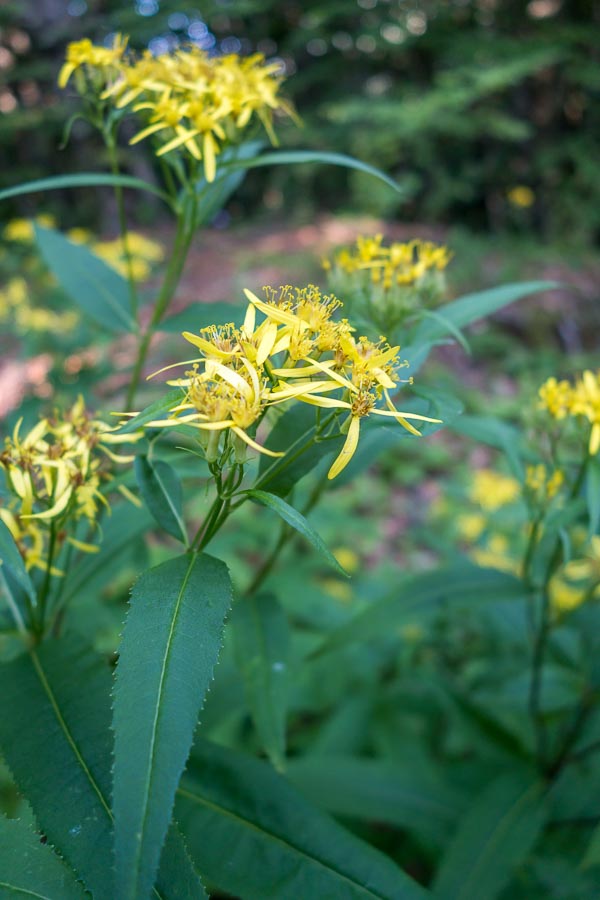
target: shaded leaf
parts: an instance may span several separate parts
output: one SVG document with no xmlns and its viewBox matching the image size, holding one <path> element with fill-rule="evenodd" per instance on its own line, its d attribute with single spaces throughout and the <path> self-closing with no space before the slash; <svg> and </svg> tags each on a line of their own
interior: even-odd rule
<svg viewBox="0 0 600 900">
<path fill-rule="evenodd" d="M 162 846 L 170 821 L 176 788 L 188 755 L 201 706 L 210 683 L 220 650 L 225 619 L 231 600 L 231 587 L 226 565 L 208 555 L 186 554 L 163 564 L 143 574 L 134 586 L 119 655 L 114 694 L 114 726 L 115 738 L 114 786 L 116 885 L 119 900 L 136 900 L 147 895 L 154 881 Z"/>
<path fill-rule="evenodd" d="M 246 492 L 247 496 L 251 499 L 273 510 L 289 525 L 309 541 L 313 546 L 339 574 L 349 577 L 347 573 L 326 546 L 322 539 L 305 518 L 302 514 L 280 497 L 265 491 L 253 489 Z"/>
<path fill-rule="evenodd" d="M 70 298 L 85 314 L 111 332 L 134 332 L 137 326 L 129 311 L 130 296 L 127 281 L 117 272 L 85 246 L 73 242 L 57 231 L 35 225 L 35 232 L 38 245 L 44 260 Z"/>
<path fill-rule="evenodd" d="M 203 328 L 211 324 L 220 325 L 232 323 L 238 327 L 243 323 L 244 313 L 244 308 L 224 301 L 212 303 L 195 303 L 188 306 L 183 310 L 163 320 L 159 326 L 160 330 L 171 333 L 176 333 L 185 331 L 198 332 Z"/>
<path fill-rule="evenodd" d="M 244 596 L 235 606 L 232 622 L 236 660 L 244 682 L 244 689 L 260 741 L 276 768 L 283 768 L 285 753 L 285 733 L 287 698 L 289 654 L 289 629 L 286 615 L 275 598 L 268 594 Z"/>
<path fill-rule="evenodd" d="M 159 526 L 172 536 L 186 545 L 188 541 L 182 506 L 182 486 L 176 471 L 167 463 L 161 460 L 154 461 L 145 456 L 137 456 L 134 465 L 135 473 L 140 492 L 149 510 Z"/>
<path fill-rule="evenodd" d="M 433 887 L 433 894 L 436 900 L 494 900 L 509 882 L 515 870 L 528 856 L 545 823 L 547 813 L 544 798 L 544 785 L 530 782 L 511 774 L 501 776 L 487 787 L 476 800 L 459 825 L 457 832 L 444 857 Z"/>
<path fill-rule="evenodd" d="M 326 898 L 330 900 L 422 900 L 429 895 L 388 858 L 344 829 L 309 803 L 267 765 L 244 755 L 202 740 L 195 745 L 178 794 L 176 813 L 185 833 L 190 851 L 203 875 L 222 891 L 249 900 L 298 900 L 302 898 Z"/>
<path fill-rule="evenodd" d="M 596 458 L 592 457 L 589 461 L 588 466 L 586 482 L 586 496 L 589 519 L 589 530 L 590 536 L 596 534 L 600 525 L 600 464 Z"/>
<path fill-rule="evenodd" d="M 402 625 L 426 619 L 445 607 L 460 609 L 470 606 L 480 607 L 482 603 L 504 598 L 525 599 L 526 589 L 520 580 L 509 574 L 493 569 L 480 568 L 465 560 L 452 565 L 400 579 L 394 591 L 374 603 L 348 623 L 326 638 L 317 653 L 329 652 L 358 641 L 364 642 L 382 636 L 389 636 Z"/>
<path fill-rule="evenodd" d="M 0 694 L 0 748 L 21 793 L 30 803 L 38 822 L 49 840 L 96 898 L 115 900 L 112 878 L 113 862 L 113 826 L 110 806 L 111 766 L 110 695 L 111 679 L 109 667 L 91 648 L 71 637 L 46 642 L 40 647 L 0 667 L 2 690 Z M 153 896 L 167 900 L 203 900 L 205 894 L 176 829 L 171 827 Z"/>
<path fill-rule="evenodd" d="M 74 874 L 54 852 L 50 846 L 41 842 L 40 835 L 33 832 L 28 825 L 18 820 L 10 819 L 0 816 L 0 896 L 6 900 L 12 897 L 31 897 L 43 900 L 84 900 L 86 893 Z"/>
</svg>

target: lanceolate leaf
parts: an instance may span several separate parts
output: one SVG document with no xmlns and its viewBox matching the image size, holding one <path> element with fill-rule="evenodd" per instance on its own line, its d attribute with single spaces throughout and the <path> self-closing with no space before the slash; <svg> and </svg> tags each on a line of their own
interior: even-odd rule
<svg viewBox="0 0 600 900">
<path fill-rule="evenodd" d="M 589 519 L 589 530 L 590 536 L 597 533 L 600 523 L 600 465 L 598 461 L 595 457 L 591 457 L 589 461 L 586 482 L 586 495 Z"/>
<path fill-rule="evenodd" d="M 338 900 L 423 900 L 428 894 L 406 875 L 388 858 L 344 829 L 310 804 L 281 777 L 265 764 L 236 752 L 202 741 L 195 746 L 178 794 L 176 813 L 185 833 L 189 849 L 203 875 L 223 892 L 249 900 L 298 900 L 306 898 Z"/>
<path fill-rule="evenodd" d="M 450 608 L 479 607 L 487 601 L 512 598 L 516 600 L 526 598 L 525 587 L 521 581 L 512 575 L 492 569 L 480 568 L 465 560 L 430 572 L 425 572 L 400 580 L 391 594 L 374 603 L 348 623 L 325 639 L 318 652 L 323 653 L 338 649 L 358 641 L 362 642 L 389 634 L 390 630 L 407 623 L 422 621 L 446 606 Z"/>
<path fill-rule="evenodd" d="M 243 322 L 244 310 L 241 304 L 237 306 L 232 303 L 223 302 L 207 303 L 200 302 L 189 305 L 183 310 L 161 321 L 159 326 L 160 330 L 172 333 L 187 331 L 196 332 L 210 324 L 221 325 L 232 323 L 239 327 Z"/>
<path fill-rule="evenodd" d="M 151 403 L 135 416 L 130 419 L 115 432 L 118 434 L 126 434 L 134 432 L 140 429 L 148 423 L 163 416 L 169 408 L 181 401 L 184 395 L 180 388 L 176 388 L 164 394 L 159 398 Z"/>
<path fill-rule="evenodd" d="M 50 846 L 41 843 L 40 835 L 33 832 L 28 825 L 18 820 L 10 819 L 0 816 L 0 896 L 5 899 L 30 897 L 45 900 L 85 900 L 86 893 L 83 887 L 77 880 L 75 875 L 55 853 Z"/>
<path fill-rule="evenodd" d="M 433 893 L 436 900 L 494 900 L 508 884 L 515 870 L 527 857 L 543 827 L 547 813 L 544 801 L 544 786 L 536 782 L 527 782 L 513 775 L 503 775 L 487 787 L 466 814 L 443 860 L 435 881 Z"/>
<path fill-rule="evenodd" d="M 187 554 L 159 566 L 142 575 L 134 587 L 120 651 L 114 695 L 114 718 L 115 744 L 114 787 L 116 894 L 121 900 L 137 900 L 147 895 L 154 881 L 163 842 L 170 821 L 176 788 L 188 755 L 201 706 L 213 675 L 221 644 L 225 618 L 231 601 L 231 587 L 226 565 L 207 555 Z"/>
<path fill-rule="evenodd" d="M 303 516 L 298 511 L 279 496 L 260 490 L 250 490 L 246 493 L 251 499 L 273 510 L 289 525 L 309 541 L 312 545 L 338 573 L 347 576 L 346 572 L 326 546 L 322 539 Z"/>
<path fill-rule="evenodd" d="M 64 175 L 35 180 L 24 184 L 14 186 L 0 191 L 0 201 L 24 194 L 52 190 L 77 187 L 113 186 L 117 185 L 145 191 L 152 193 L 169 203 L 169 197 L 153 185 L 138 178 L 125 175 L 114 175 L 102 173 L 78 173 L 80 174 Z"/>
<path fill-rule="evenodd" d="M 116 332 L 134 332 L 137 326 L 129 311 L 130 296 L 127 282 L 122 276 L 86 247 L 74 243 L 57 231 L 36 225 L 35 230 L 38 245 L 45 262 L 69 297 L 87 315 L 109 331 Z"/>
<path fill-rule="evenodd" d="M 134 465 L 136 477 L 141 494 L 156 522 L 169 534 L 187 546 L 187 535 L 182 508 L 182 488 L 176 471 L 167 463 L 160 460 L 154 461 L 145 456 L 137 456 Z"/>
<path fill-rule="evenodd" d="M 360 171 L 373 176 L 400 193 L 404 191 L 403 187 L 378 169 L 352 157 L 339 153 L 315 151 L 292 150 L 271 152 L 248 160 L 239 160 L 230 164 L 231 168 L 250 168 L 274 165 L 287 165 L 311 163 L 316 164 L 328 164 Z"/>
<path fill-rule="evenodd" d="M 243 678 L 246 696 L 258 734 L 263 746 L 276 768 L 283 769 L 285 753 L 285 731 L 288 679 L 289 630 L 286 614 L 273 596 L 268 594 L 243 596 L 235 606 L 232 621 L 236 661 Z"/>
<path fill-rule="evenodd" d="M 110 768 L 111 762 L 110 701 L 111 674 L 107 664 L 88 646 L 72 638 L 50 641 L 0 668 L 0 749 L 20 791 L 30 804 L 41 828 L 61 856 L 95 898 L 114 900 L 112 814 L 110 808 Z M 176 829 L 171 827 L 153 897 L 165 900 L 203 900 L 205 894 Z M 53 894 L 50 900 L 62 900 L 62 894 Z"/>
<path fill-rule="evenodd" d="M 528 295 L 557 288 L 557 283 L 546 281 L 533 281 L 506 285 L 465 296 L 446 305 L 442 308 L 443 319 L 447 320 L 448 326 L 440 319 L 425 319 L 418 327 L 415 334 L 410 343 L 414 345 L 419 345 L 450 333 L 450 325 L 453 330 L 462 328 L 474 322 L 486 317 L 508 305 Z"/>
</svg>

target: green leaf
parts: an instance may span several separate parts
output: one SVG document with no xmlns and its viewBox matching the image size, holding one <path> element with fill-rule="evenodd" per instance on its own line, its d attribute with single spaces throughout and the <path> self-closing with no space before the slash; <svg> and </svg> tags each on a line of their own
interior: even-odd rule
<svg viewBox="0 0 600 900">
<path fill-rule="evenodd" d="M 434 882 L 433 895 L 437 900 L 494 900 L 509 883 L 514 872 L 527 858 L 545 823 L 547 812 L 544 800 L 544 786 L 540 783 L 528 783 L 512 774 L 500 776 L 485 789 L 465 815 L 444 857 Z"/>
<path fill-rule="evenodd" d="M 437 842 L 443 839 L 458 818 L 461 808 L 454 794 L 443 782 L 427 776 L 417 765 L 410 767 L 377 759 L 364 759 L 345 756 L 312 756 L 291 760 L 286 769 L 286 777 L 312 802 L 334 814 L 377 823 L 385 823 L 403 828 Z"/>
<path fill-rule="evenodd" d="M 349 578 L 349 576 L 325 544 L 322 539 L 305 518 L 298 511 L 279 496 L 262 490 L 251 489 L 245 493 L 249 498 L 273 510 L 289 525 L 309 541 L 312 545 L 337 572 Z"/>
<path fill-rule="evenodd" d="M 49 641 L 1 667 L 2 691 L 0 695 L 0 749 L 21 793 L 30 803 L 38 822 L 48 839 L 97 899 L 115 900 L 112 880 L 113 860 L 113 826 L 110 805 L 111 763 L 110 699 L 111 677 L 109 667 L 91 648 L 72 637 Z M 166 900 L 202 900 L 205 894 L 176 829 L 172 826 L 164 852 L 154 896 Z M 61 894 L 51 900 L 62 900 Z"/>
<path fill-rule="evenodd" d="M 255 486 L 256 490 L 268 487 L 270 492 L 285 497 L 305 474 L 312 471 L 322 459 L 340 451 L 344 441 L 343 435 L 325 439 L 317 436 L 314 408 L 306 404 L 297 404 L 283 413 L 275 424 L 267 438 L 265 445 L 268 449 L 285 452 L 285 456 L 275 459 L 262 455 L 259 464 L 259 474 Z"/>
<path fill-rule="evenodd" d="M 585 853 L 580 865 L 580 868 L 584 870 L 590 868 L 600 866 L 600 825 L 594 829 Z"/>
<path fill-rule="evenodd" d="M 596 458 L 590 458 L 588 465 L 586 481 L 586 496 L 589 519 L 589 530 L 590 536 L 597 534 L 600 523 L 600 464 Z"/>
<path fill-rule="evenodd" d="M 0 896 L 5 900 L 11 897 L 30 897 L 42 900 L 85 900 L 86 893 L 74 874 L 53 851 L 51 847 L 42 843 L 40 835 L 33 832 L 28 825 L 18 820 L 10 819 L 0 816 Z"/>
<path fill-rule="evenodd" d="M 0 201 L 16 196 L 37 192 L 75 187 L 122 186 L 149 192 L 170 203 L 168 195 L 149 183 L 135 177 L 124 175 L 115 175 L 100 173 L 79 173 L 81 174 L 63 175 L 40 179 L 23 184 L 14 186 L 0 191 Z"/>
<path fill-rule="evenodd" d="M 159 526 L 172 536 L 187 546 L 188 540 L 182 507 L 182 486 L 176 471 L 167 463 L 161 460 L 153 461 L 146 456 L 139 456 L 135 458 L 134 469 L 140 492 L 149 510 Z"/>
<path fill-rule="evenodd" d="M 196 227 L 208 224 L 225 205 L 230 197 L 239 186 L 245 178 L 246 172 L 245 168 L 233 169 L 226 168 L 228 163 L 240 160 L 249 160 L 256 157 L 264 145 L 262 141 L 250 141 L 234 147 L 229 147 L 220 155 L 215 180 L 209 184 L 204 178 L 200 179 L 196 187 L 200 199 L 199 210 L 196 222 Z"/>
<path fill-rule="evenodd" d="M 533 459 L 531 452 L 528 448 L 521 432 L 516 428 L 494 417 L 467 415 L 463 415 L 450 424 L 451 429 L 474 440 L 491 446 L 501 451 L 505 454 L 516 477 L 524 478 L 522 459 Z"/>
<path fill-rule="evenodd" d="M 249 160 L 239 160 L 234 163 L 228 164 L 232 168 L 250 168 L 274 165 L 289 165 L 310 163 L 323 164 L 328 164 L 360 171 L 370 175 L 382 181 L 390 187 L 400 193 L 404 193 L 405 189 L 395 181 L 377 168 L 347 155 L 333 152 L 291 150 L 270 152 Z"/>
<path fill-rule="evenodd" d="M 203 875 L 223 892 L 249 900 L 298 900 L 306 898 L 326 898 L 330 900 L 423 900 L 428 894 L 407 876 L 388 858 L 344 829 L 310 804 L 282 778 L 265 764 L 239 753 L 203 741 L 196 744 L 178 794 L 176 813 L 184 831 L 189 849 Z"/>
<path fill-rule="evenodd" d="M 58 231 L 35 225 L 35 232 L 38 245 L 44 260 L 72 301 L 80 307 L 82 311 L 100 325 L 112 332 L 134 332 L 137 326 L 129 311 L 129 289 L 126 281 L 122 276 L 86 247 L 72 242 Z"/>
<path fill-rule="evenodd" d="M 549 281 L 533 281 L 506 285 L 465 296 L 444 306 L 441 311 L 446 322 L 429 318 L 420 323 L 410 343 L 417 346 L 443 336 L 450 332 L 450 327 L 460 329 L 481 319 L 530 294 L 557 288 L 559 284 Z"/>
<path fill-rule="evenodd" d="M 232 323 L 238 327 L 242 324 L 244 316 L 243 307 L 224 302 L 206 303 L 199 302 L 188 306 L 180 312 L 163 320 L 159 326 L 160 330 L 171 333 L 178 333 L 184 331 L 196 332 L 209 325 L 221 325 Z"/>
<path fill-rule="evenodd" d="M 0 519 L 0 566 L 4 566 L 12 575 L 15 580 L 28 596 L 34 605 L 37 603 L 36 593 L 26 568 L 22 557 L 17 547 L 10 531 L 2 519 Z"/>
<path fill-rule="evenodd" d="M 286 615 L 277 601 L 271 594 L 243 596 L 235 606 L 231 624 L 233 629 L 234 645 L 237 664 L 242 675 L 246 697 L 258 735 L 264 749 L 276 768 L 282 770 L 284 765 L 286 737 L 285 733 L 289 658 L 289 629 Z"/>
<path fill-rule="evenodd" d="M 211 680 L 221 646 L 225 617 L 231 602 L 231 587 L 226 565 L 208 555 L 186 554 L 163 564 L 142 575 L 134 586 L 120 650 L 114 693 L 114 725 L 115 739 L 114 790 L 116 888 L 120 900 L 136 900 L 147 895 L 154 881 L 163 842 L 170 821 L 176 788 L 188 755 L 200 710 Z"/>
<path fill-rule="evenodd" d="M 182 399 L 184 395 L 181 388 L 176 388 L 169 391 L 156 400 L 151 403 L 135 416 L 130 419 L 115 432 L 117 434 L 128 434 L 140 430 L 144 426 L 155 419 L 160 418 L 173 406 L 178 404 Z"/>
<path fill-rule="evenodd" d="M 326 638 L 318 650 L 318 654 L 336 650 L 358 641 L 362 642 L 386 636 L 408 623 L 420 622 L 446 607 L 450 609 L 479 608 L 484 603 L 500 599 L 524 600 L 527 595 L 525 587 L 520 580 L 509 574 L 493 569 L 480 568 L 467 561 L 461 562 L 401 579 L 392 593 L 373 603 L 348 623 Z"/>
</svg>

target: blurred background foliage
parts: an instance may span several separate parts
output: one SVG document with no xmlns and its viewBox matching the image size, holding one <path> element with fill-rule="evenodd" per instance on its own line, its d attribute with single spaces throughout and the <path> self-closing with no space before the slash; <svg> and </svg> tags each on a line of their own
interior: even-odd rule
<svg viewBox="0 0 600 900">
<path fill-rule="evenodd" d="M 591 245 L 600 234 L 600 184 L 594 171 L 600 145 L 599 7 L 593 0 L 410 0 L 403 2 L 388 0 L 314 0 L 280 3 L 275 0 L 205 0 L 191 5 L 180 0 L 18 0 L 0 8 L 0 158 L 4 185 L 60 172 L 106 169 L 97 139 L 85 122 L 75 119 L 63 153 L 54 152 L 64 139 L 65 122 L 77 106 L 56 88 L 56 78 L 67 42 L 87 36 L 96 41 L 109 40 L 116 30 L 132 34 L 132 46 L 158 53 L 180 43 L 193 42 L 211 52 L 260 52 L 280 61 L 289 79 L 286 88 L 304 120 L 304 130 L 279 128 L 283 144 L 351 153 L 392 173 L 404 189 L 400 195 L 358 173 L 312 167 L 263 171 L 248 179 L 226 213 L 235 219 L 258 204 L 267 214 L 306 219 L 321 209 L 351 210 L 383 217 L 444 224 L 458 220 L 468 228 L 493 232 L 534 233 L 546 240 Z M 77 224 L 101 226 L 113 215 L 104 195 L 90 191 L 77 210 Z M 66 196 L 55 195 L 50 199 L 64 224 L 76 224 Z M 141 146 L 129 166 L 145 177 L 154 163 Z M 14 201 L 14 214 L 30 214 L 36 201 L 30 197 Z M 135 208 L 142 222 L 154 218 L 154 208 Z"/>
</svg>

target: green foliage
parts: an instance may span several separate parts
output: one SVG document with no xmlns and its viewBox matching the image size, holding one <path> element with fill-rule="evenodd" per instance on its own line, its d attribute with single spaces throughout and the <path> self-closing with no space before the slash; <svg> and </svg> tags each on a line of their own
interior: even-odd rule
<svg viewBox="0 0 600 900">
<path fill-rule="evenodd" d="M 102 260 L 85 247 L 75 244 L 56 231 L 36 225 L 36 239 L 45 263 L 51 270 L 73 303 L 77 305 L 97 323 L 112 332 L 131 331 L 136 330 L 136 324 L 129 311 L 129 292 L 127 281 Z"/>
<path fill-rule="evenodd" d="M 39 835 L 34 834 L 26 823 L 0 817 L 0 892 L 4 898 L 24 896 L 39 897 L 59 897 L 65 900 L 83 900 L 85 893 L 82 885 L 78 883 L 75 876 L 54 852 L 51 847 L 43 845 Z"/>
<path fill-rule="evenodd" d="M 246 596 L 235 608 L 232 623 L 236 662 L 242 676 L 247 700 L 260 741 L 273 764 L 279 771 L 284 769 L 286 737 L 286 719 L 289 689 L 290 637 L 287 616 L 273 595 L 267 594 Z"/>
<path fill-rule="evenodd" d="M 362 900 L 374 897 L 402 900 L 417 900 L 428 895 L 384 856 L 348 833 L 310 805 L 279 776 L 261 762 L 203 741 L 196 744 L 178 794 L 176 814 L 186 833 L 190 850 L 208 881 L 228 893 L 241 895 L 250 900 L 290 900 L 303 896 L 321 896 Z"/>
<path fill-rule="evenodd" d="M 115 756 L 113 794 L 114 798 L 116 881 L 121 896 L 134 898 L 146 896 L 154 881 L 160 858 L 162 844 L 168 828 L 175 791 L 188 754 L 199 712 L 213 675 L 221 644 L 224 620 L 231 602 L 231 591 L 227 570 L 223 563 L 206 555 L 189 554 L 169 561 L 143 575 L 135 584 L 119 654 L 114 703 Z"/>
<path fill-rule="evenodd" d="M 173 537 L 187 545 L 188 541 L 182 509 L 182 487 L 176 471 L 169 464 L 162 460 L 153 460 L 148 456 L 137 456 L 135 462 L 135 473 L 141 495 L 158 525 Z"/>
</svg>

